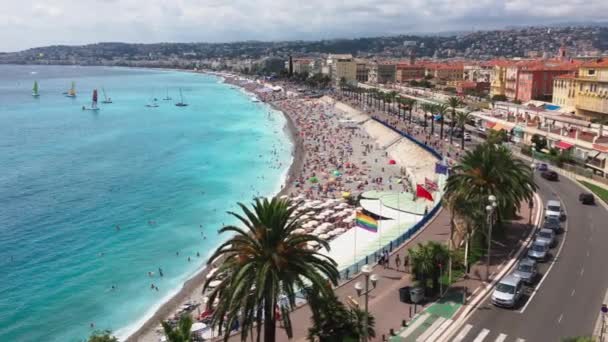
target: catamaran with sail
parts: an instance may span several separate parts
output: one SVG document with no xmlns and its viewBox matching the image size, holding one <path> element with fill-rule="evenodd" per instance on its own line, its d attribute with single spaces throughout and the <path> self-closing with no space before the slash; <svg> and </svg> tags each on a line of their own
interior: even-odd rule
<svg viewBox="0 0 608 342">
<path fill-rule="evenodd" d="M 88 107 L 83 106 L 83 110 L 99 111 L 100 108 L 97 106 L 98 98 L 98 94 L 97 89 L 94 89 L 93 91 L 91 107 L 86 108 Z"/>
<path fill-rule="evenodd" d="M 183 97 L 182 90 L 181 88 L 179 89 L 180 95 L 180 102 L 176 103 L 175 105 L 179 107 L 183 107 L 188 106 L 188 104 L 184 102 Z"/>
<path fill-rule="evenodd" d="M 32 96 L 34 97 L 38 97 L 40 96 L 39 91 L 38 82 L 36 81 L 35 80 L 32 91 Z"/>
<path fill-rule="evenodd" d="M 71 84 L 71 88 L 65 93 L 66 97 L 70 97 L 72 98 L 76 97 L 75 82 L 72 82 Z"/>
<path fill-rule="evenodd" d="M 104 97 L 104 101 L 103 99 L 102 103 L 107 104 L 111 104 L 112 102 L 111 98 L 107 97 L 105 90 L 105 88 L 102 88 L 102 92 Z"/>
</svg>

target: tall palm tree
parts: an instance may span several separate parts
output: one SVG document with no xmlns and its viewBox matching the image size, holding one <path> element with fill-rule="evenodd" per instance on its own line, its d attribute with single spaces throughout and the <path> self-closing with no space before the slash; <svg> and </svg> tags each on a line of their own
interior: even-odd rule
<svg viewBox="0 0 608 342">
<path fill-rule="evenodd" d="M 175 328 L 165 321 L 161 322 L 162 326 L 168 342 L 191 342 L 191 329 L 193 322 L 192 317 L 188 314 L 183 314 L 180 318 Z"/>
<path fill-rule="evenodd" d="M 425 244 L 419 243 L 416 247 L 408 249 L 413 276 L 425 290 L 425 293 L 428 285 L 428 280 L 432 281 L 432 287 L 435 293 L 439 288 L 441 269 L 446 267 L 446 263 L 448 259 L 449 252 L 445 245 L 432 241 L 430 241 Z"/>
<path fill-rule="evenodd" d="M 461 99 L 455 96 L 453 96 L 449 98 L 447 103 L 448 105 L 451 109 L 451 121 L 450 125 L 451 129 L 450 134 L 450 144 L 454 143 L 453 142 L 454 130 L 455 126 L 456 114 L 456 108 L 460 106 L 462 103 Z"/>
<path fill-rule="evenodd" d="M 457 112 L 455 120 L 456 122 L 460 128 L 462 132 L 461 141 L 461 149 L 464 150 L 465 146 L 465 127 L 468 122 L 471 118 L 472 116 L 471 112 Z"/>
<path fill-rule="evenodd" d="M 435 110 L 439 116 L 440 118 L 440 139 L 443 140 L 444 134 L 443 136 L 444 130 L 444 122 L 445 114 L 446 114 L 448 110 L 448 106 L 445 104 L 438 104 L 440 105 L 436 105 Z"/>
<path fill-rule="evenodd" d="M 449 198 L 454 198 L 471 203 L 482 209 L 488 204 L 487 199 L 489 195 L 495 195 L 498 203 L 497 218 L 500 223 L 502 217 L 511 217 L 516 211 L 522 201 L 530 202 L 537 187 L 533 180 L 530 167 L 522 161 L 513 157 L 510 151 L 505 146 L 484 143 L 476 146 L 474 150 L 467 151 L 459 164 L 455 166 L 447 180 L 444 197 Z"/>
<path fill-rule="evenodd" d="M 426 127 L 428 126 L 427 119 L 430 116 L 427 116 L 427 113 L 430 113 L 431 122 L 433 120 L 432 115 L 433 109 L 433 105 L 429 103 L 423 103 L 421 106 L 424 116 L 424 130 L 426 133 Z"/>
<path fill-rule="evenodd" d="M 412 112 L 417 102 L 417 100 L 410 98 L 408 99 L 409 115 L 409 121 L 410 125 L 412 121 Z"/>
<path fill-rule="evenodd" d="M 285 314 L 282 315 L 286 326 L 290 327 L 289 311 L 295 307 L 296 291 L 304 288 L 307 284 L 319 288 L 326 296 L 331 289 L 327 286 L 328 282 L 335 285 L 339 276 L 335 260 L 308 248 L 308 242 L 315 242 L 329 250 L 328 243 L 314 235 L 306 234 L 294 234 L 294 230 L 301 226 L 300 218 L 305 212 L 295 215 L 296 203 L 276 198 L 270 199 L 255 199 L 251 209 L 239 202 L 243 214 L 228 212 L 238 219 L 245 228 L 230 226 L 223 227 L 219 232 L 234 233 L 233 237 L 219 246 L 209 260 L 207 264 L 219 264 L 218 270 L 204 283 L 204 291 L 209 288 L 210 283 L 215 280 L 220 280 L 219 285 L 209 294 L 208 309 L 214 309 L 212 324 L 221 328 L 225 325 L 230 328 L 239 317 L 242 326 L 241 337 L 245 341 L 248 334 L 256 325 L 258 341 L 263 327 L 264 342 L 275 342 L 277 317 L 276 312 L 280 296 L 284 295 L 287 300 Z M 225 341 L 229 336 L 229 328 L 224 334 Z M 217 297 L 218 301 L 217 305 L 212 304 Z M 288 337 L 292 333 L 288 330 Z"/>
</svg>

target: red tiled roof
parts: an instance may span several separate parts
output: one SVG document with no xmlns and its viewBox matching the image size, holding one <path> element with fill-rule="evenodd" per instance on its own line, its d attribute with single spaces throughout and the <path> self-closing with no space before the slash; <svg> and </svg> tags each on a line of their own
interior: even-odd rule
<svg viewBox="0 0 608 342">
<path fill-rule="evenodd" d="M 598 59 L 594 61 L 590 62 L 583 63 L 582 66 L 585 67 L 594 67 L 601 68 L 608 67 L 608 58 L 604 58 L 602 59 Z"/>
<path fill-rule="evenodd" d="M 577 75 L 573 73 L 568 73 L 570 74 L 565 74 L 553 77 L 555 78 L 553 79 L 574 79 L 578 76 Z"/>
</svg>

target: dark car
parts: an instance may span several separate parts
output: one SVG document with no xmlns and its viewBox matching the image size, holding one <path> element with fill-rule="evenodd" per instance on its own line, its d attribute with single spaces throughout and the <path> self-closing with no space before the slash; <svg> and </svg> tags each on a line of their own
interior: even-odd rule
<svg viewBox="0 0 608 342">
<path fill-rule="evenodd" d="M 561 223 L 558 217 L 546 217 L 544 221 L 542 228 L 549 229 L 553 230 L 556 234 L 560 233 L 561 229 Z"/>
<path fill-rule="evenodd" d="M 558 181 L 559 179 L 557 172 L 548 170 L 547 171 L 543 171 L 541 174 L 541 177 L 545 178 L 546 180 L 553 181 Z"/>
<path fill-rule="evenodd" d="M 545 163 L 540 163 L 539 165 L 538 163 L 537 169 L 540 171 L 548 171 L 548 165 Z"/>
<path fill-rule="evenodd" d="M 580 194 L 579 195 L 579 200 L 582 204 L 589 205 L 593 205 L 595 204 L 594 195 L 590 193 L 582 193 Z"/>
</svg>

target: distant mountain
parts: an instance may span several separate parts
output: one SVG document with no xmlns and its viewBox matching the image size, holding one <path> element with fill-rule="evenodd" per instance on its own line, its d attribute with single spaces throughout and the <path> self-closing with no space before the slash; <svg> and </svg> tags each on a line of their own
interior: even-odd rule
<svg viewBox="0 0 608 342">
<path fill-rule="evenodd" d="M 34 48 L 19 52 L 0 54 L 0 63 L 72 64 L 95 65 L 156 65 L 166 66 L 178 63 L 186 67 L 191 63 L 205 59 L 223 58 L 256 59 L 268 56 L 276 56 L 285 58 L 289 55 L 298 56 L 312 56 L 329 53 L 350 53 L 357 56 L 373 56 L 385 58 L 402 58 L 408 56 L 414 50 L 417 57 L 461 58 L 487 59 L 497 57 L 521 57 L 545 53 L 554 54 L 560 46 L 564 46 L 574 55 L 595 55 L 608 52 L 608 24 L 604 23 L 582 26 L 564 23 L 559 26 L 552 26 L 550 31 L 545 27 L 520 27 L 500 30 L 443 32 L 432 34 L 403 35 L 383 37 L 369 37 L 350 39 L 337 39 L 313 41 L 285 41 L 275 42 L 249 41 L 226 43 L 175 43 L 133 44 L 114 42 L 99 43 L 80 46 L 68 46 L 62 45 Z"/>
</svg>

